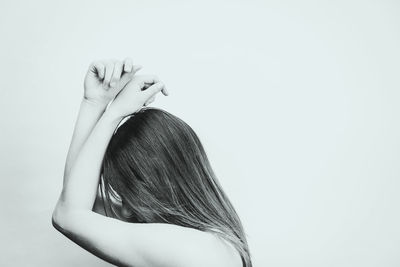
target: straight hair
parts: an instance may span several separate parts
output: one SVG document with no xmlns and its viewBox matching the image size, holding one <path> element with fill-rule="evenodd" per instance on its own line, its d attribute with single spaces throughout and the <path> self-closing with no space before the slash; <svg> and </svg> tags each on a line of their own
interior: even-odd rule
<svg viewBox="0 0 400 267">
<path fill-rule="evenodd" d="M 106 214 L 131 222 L 144 223 L 165 223 L 188 227 L 215 234 L 232 244 L 239 251 L 244 267 L 252 266 L 247 240 L 239 217 L 227 196 L 222 189 L 210 164 L 205 151 L 198 137 L 191 127 L 179 118 L 163 110 L 155 108 L 144 108 L 129 117 L 116 131 L 110 141 L 104 157 L 100 185 L 101 192 Z M 124 217 L 117 211 L 116 203 L 129 207 L 132 216 Z"/>
</svg>

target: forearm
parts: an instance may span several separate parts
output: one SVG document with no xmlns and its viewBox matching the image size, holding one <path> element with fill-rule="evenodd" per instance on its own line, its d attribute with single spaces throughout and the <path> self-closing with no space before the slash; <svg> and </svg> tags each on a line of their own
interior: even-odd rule
<svg viewBox="0 0 400 267">
<path fill-rule="evenodd" d="M 83 145 L 92 131 L 94 127 L 104 112 L 107 105 L 102 105 L 95 103 L 89 101 L 85 99 L 82 99 L 80 107 L 71 142 L 69 150 L 67 156 L 65 164 L 64 175 L 64 180 L 66 176 L 67 177 Z M 65 179 L 64 182 L 65 185 Z"/>
<path fill-rule="evenodd" d="M 110 112 L 105 112 L 94 127 L 89 136 L 77 155 L 74 163 L 67 174 L 64 177 L 64 184 L 61 196 L 58 204 L 79 209 L 91 210 L 95 201 L 99 180 L 103 158 L 109 142 L 114 132 L 120 121 L 120 117 L 112 115 Z"/>
</svg>

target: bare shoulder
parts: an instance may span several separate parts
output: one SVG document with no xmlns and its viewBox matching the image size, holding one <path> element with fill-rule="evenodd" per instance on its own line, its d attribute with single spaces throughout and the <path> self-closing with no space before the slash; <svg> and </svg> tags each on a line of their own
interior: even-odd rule
<svg viewBox="0 0 400 267">
<path fill-rule="evenodd" d="M 67 210 L 62 212 L 60 210 L 53 215 L 53 223 L 58 230 L 80 246 L 95 255 L 111 263 L 120 266 L 151 267 L 214 267 L 241 267 L 241 259 L 237 250 L 232 246 L 215 235 L 190 228 L 170 224 L 152 223 L 129 223 L 84 210 Z"/>
<path fill-rule="evenodd" d="M 141 224 L 134 226 L 142 228 L 140 232 L 145 236 L 147 232 L 147 238 L 144 236 L 138 239 L 148 241 L 142 248 L 142 255 L 149 253 L 154 255 L 147 255 L 154 259 L 153 265 L 158 266 L 190 266 L 195 267 L 199 266 L 238 267 L 242 266 L 241 258 L 237 250 L 230 244 L 226 241 L 211 233 L 201 231 L 191 228 L 168 224 Z M 162 262 L 158 262 L 161 258 Z"/>
</svg>

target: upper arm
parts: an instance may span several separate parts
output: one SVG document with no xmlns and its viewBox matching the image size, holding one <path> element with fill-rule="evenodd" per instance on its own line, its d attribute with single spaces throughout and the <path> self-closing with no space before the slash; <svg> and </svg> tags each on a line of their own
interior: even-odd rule
<svg viewBox="0 0 400 267">
<path fill-rule="evenodd" d="M 232 249 L 225 245 L 212 235 L 194 229 L 168 224 L 152 224 L 129 223 L 100 215 L 90 211 L 83 210 L 63 212 L 59 216 L 55 211 L 55 227 L 70 239 L 85 249 L 97 256 L 113 264 L 120 266 L 133 266 L 137 267 L 154 266 L 242 266 L 237 264 L 232 265 L 232 260 L 237 263 L 238 261 Z"/>
</svg>

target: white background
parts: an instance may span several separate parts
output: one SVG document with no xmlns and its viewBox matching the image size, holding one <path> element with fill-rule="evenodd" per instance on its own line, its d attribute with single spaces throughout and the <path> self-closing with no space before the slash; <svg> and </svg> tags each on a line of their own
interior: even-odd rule
<svg viewBox="0 0 400 267">
<path fill-rule="evenodd" d="M 203 142 L 217 175 L 240 215 L 247 232 L 255 266 L 400 266 L 400 193 L 400 128 L 399 124 L 400 104 L 400 3 L 396 1 L 202 1 L 0 1 L 0 94 L 1 124 L 0 175 L 1 179 L 0 266 L 109 266 L 66 239 L 51 227 L 51 213 L 61 189 L 63 166 L 83 90 L 83 80 L 88 64 L 95 59 L 132 57 L 135 62 L 144 66 L 143 73 L 155 73 L 167 84 L 170 97 L 159 96 L 153 106 L 161 107 L 182 118 L 194 128 Z"/>
</svg>

